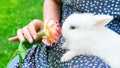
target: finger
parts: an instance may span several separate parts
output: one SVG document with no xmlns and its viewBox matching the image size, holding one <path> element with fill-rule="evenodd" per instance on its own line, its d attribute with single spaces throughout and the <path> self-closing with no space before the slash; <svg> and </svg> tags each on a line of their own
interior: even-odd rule
<svg viewBox="0 0 120 68">
<path fill-rule="evenodd" d="M 14 36 L 16 37 L 12 37 L 8 39 L 10 42 L 14 42 L 19 41 L 19 40 L 18 36 Z"/>
<path fill-rule="evenodd" d="M 36 19 L 32 21 L 32 23 L 35 27 L 35 28 L 37 31 L 43 28 L 43 22 L 37 19 Z"/>
<path fill-rule="evenodd" d="M 17 35 L 19 36 L 17 36 L 20 41 L 23 42 L 25 39 L 23 34 L 22 29 L 18 29 L 17 31 Z"/>
<path fill-rule="evenodd" d="M 29 42 L 30 43 L 34 42 L 33 41 L 33 39 L 27 27 L 28 26 L 25 26 L 22 31 L 24 35 L 24 36 Z"/>
<path fill-rule="evenodd" d="M 42 21 L 35 19 L 37 20 L 33 20 L 28 26 L 28 29 L 32 37 L 35 41 L 39 40 L 41 37 L 37 35 L 37 32 L 41 29 L 42 29 L 43 26 Z"/>
</svg>

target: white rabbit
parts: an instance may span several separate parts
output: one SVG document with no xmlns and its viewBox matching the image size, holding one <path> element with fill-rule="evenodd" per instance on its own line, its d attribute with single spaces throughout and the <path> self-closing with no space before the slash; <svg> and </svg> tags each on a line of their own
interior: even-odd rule
<svg viewBox="0 0 120 68">
<path fill-rule="evenodd" d="M 96 15 L 89 13 L 85 13 L 79 14 L 75 13 L 71 15 L 65 20 L 64 24 L 63 22 L 62 30 L 62 34 L 65 39 L 65 43 L 63 44 L 61 48 L 64 49 L 68 49 L 68 53 L 67 51 L 63 56 L 62 55 L 61 62 L 65 62 L 70 60 L 74 57 L 78 55 L 84 54 L 88 55 L 92 55 L 97 56 L 104 60 L 107 64 L 111 66 L 111 68 L 120 68 L 120 36 L 116 33 L 110 29 L 106 27 L 104 27 L 106 24 L 110 22 L 113 18 L 112 16 L 106 15 Z"/>
</svg>

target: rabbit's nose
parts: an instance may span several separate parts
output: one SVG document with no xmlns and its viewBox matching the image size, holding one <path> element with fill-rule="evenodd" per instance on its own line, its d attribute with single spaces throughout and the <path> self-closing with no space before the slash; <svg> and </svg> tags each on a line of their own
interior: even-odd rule
<svg viewBox="0 0 120 68">
<path fill-rule="evenodd" d="M 70 26 L 70 29 L 76 29 L 76 27 L 74 26 Z"/>
</svg>

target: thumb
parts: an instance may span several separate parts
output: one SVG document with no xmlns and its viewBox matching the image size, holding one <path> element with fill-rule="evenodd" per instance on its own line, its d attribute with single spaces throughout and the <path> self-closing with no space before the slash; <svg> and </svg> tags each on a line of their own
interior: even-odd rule
<svg viewBox="0 0 120 68">
<path fill-rule="evenodd" d="M 19 40 L 18 36 L 13 36 L 15 37 L 12 37 L 8 39 L 10 42 L 14 42 L 19 41 Z"/>
</svg>

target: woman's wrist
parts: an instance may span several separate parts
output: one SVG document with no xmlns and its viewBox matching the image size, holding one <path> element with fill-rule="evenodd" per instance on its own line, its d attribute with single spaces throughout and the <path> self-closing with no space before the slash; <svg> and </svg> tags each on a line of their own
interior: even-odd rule
<svg viewBox="0 0 120 68">
<path fill-rule="evenodd" d="M 44 23 L 48 22 L 46 23 L 51 23 L 51 24 L 55 22 L 55 23 L 59 23 L 59 21 L 55 19 L 48 19 L 44 20 Z"/>
</svg>

